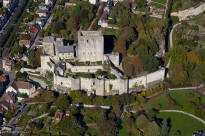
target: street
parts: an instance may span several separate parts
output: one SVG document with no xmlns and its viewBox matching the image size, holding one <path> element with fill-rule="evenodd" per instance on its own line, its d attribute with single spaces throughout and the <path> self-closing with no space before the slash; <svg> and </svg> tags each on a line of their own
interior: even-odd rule
<svg viewBox="0 0 205 136">
<path fill-rule="evenodd" d="M 3 36 L 4 35 L 5 35 L 8 30 L 8 28 L 11 24 L 13 29 L 14 28 L 16 24 L 16 22 L 14 22 L 15 17 L 17 16 L 18 12 L 15 12 L 21 9 L 20 8 L 24 0 L 19 0 L 19 1 L 18 5 L 12 13 L 7 22 L 3 27 L 0 32 L 0 40 Z"/>
<path fill-rule="evenodd" d="M 12 127 L 13 127 L 18 123 L 19 119 L 28 108 L 30 106 L 26 104 L 23 104 L 16 112 L 14 115 L 14 116 L 7 124 L 7 126 Z"/>
</svg>

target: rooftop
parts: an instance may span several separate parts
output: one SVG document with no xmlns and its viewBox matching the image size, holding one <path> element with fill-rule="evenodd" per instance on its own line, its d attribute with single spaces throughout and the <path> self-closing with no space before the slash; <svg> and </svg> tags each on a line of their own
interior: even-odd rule
<svg viewBox="0 0 205 136">
<path fill-rule="evenodd" d="M 19 81 L 14 82 L 12 83 L 12 87 L 14 87 L 16 89 L 30 89 L 34 86 L 30 83 L 28 82 Z"/>
<path fill-rule="evenodd" d="M 103 36 L 103 32 L 101 31 L 79 31 L 78 34 L 80 36 Z"/>
<path fill-rule="evenodd" d="M 2 75 L 0 77 L 0 82 L 6 82 L 6 77 Z"/>
<path fill-rule="evenodd" d="M 58 46 L 57 49 L 58 47 L 58 52 L 61 53 L 74 53 L 74 46 Z"/>
</svg>

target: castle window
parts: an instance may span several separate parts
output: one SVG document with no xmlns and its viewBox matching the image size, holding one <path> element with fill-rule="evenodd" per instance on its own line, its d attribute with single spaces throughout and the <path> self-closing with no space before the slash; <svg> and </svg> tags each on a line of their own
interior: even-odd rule
<svg viewBox="0 0 205 136">
<path fill-rule="evenodd" d="M 88 44 L 88 39 L 87 42 Z"/>
</svg>

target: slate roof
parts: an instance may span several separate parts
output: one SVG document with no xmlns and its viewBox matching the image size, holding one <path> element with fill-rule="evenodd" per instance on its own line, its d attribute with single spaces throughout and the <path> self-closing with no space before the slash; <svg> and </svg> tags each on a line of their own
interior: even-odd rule
<svg viewBox="0 0 205 136">
<path fill-rule="evenodd" d="M 61 53 L 74 53 L 74 47 L 72 46 L 58 46 L 57 49 L 58 47 L 58 52 Z"/>
</svg>

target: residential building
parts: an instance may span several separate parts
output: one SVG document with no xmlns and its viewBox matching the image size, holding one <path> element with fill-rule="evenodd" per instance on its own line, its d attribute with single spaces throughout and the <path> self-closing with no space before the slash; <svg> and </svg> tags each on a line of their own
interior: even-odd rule
<svg viewBox="0 0 205 136">
<path fill-rule="evenodd" d="M 98 1 L 99 0 L 89 0 L 89 3 L 95 5 Z"/>
<path fill-rule="evenodd" d="M 65 116 L 68 116 L 66 117 L 70 116 L 70 111 L 68 110 L 65 111 Z"/>
<path fill-rule="evenodd" d="M 13 92 L 7 92 L 9 93 L 4 93 L 4 96 L 3 94 L 2 99 L 6 101 L 8 103 L 12 105 L 16 103 L 17 101 L 17 95 Z"/>
<path fill-rule="evenodd" d="M 35 95 L 36 90 L 35 86 L 28 82 L 18 81 L 14 82 L 13 82 L 11 86 L 9 86 L 6 90 L 6 92 L 13 92 L 17 94 L 20 93 L 27 94 L 29 97 L 33 95 L 34 93 Z"/>
<path fill-rule="evenodd" d="M 3 69 L 8 72 L 10 72 L 12 70 L 13 60 L 9 58 L 5 59 L 2 60 L 3 65 Z"/>
<path fill-rule="evenodd" d="M 55 113 L 54 119 L 55 123 L 58 123 L 62 120 L 63 116 L 63 112 L 57 111 Z"/>
<path fill-rule="evenodd" d="M 5 7 L 6 8 L 11 1 L 12 0 L 3 0 L 3 7 Z"/>
<path fill-rule="evenodd" d="M 30 46 L 30 40 L 19 40 L 19 45 L 23 47 L 24 46 L 27 48 L 31 47 Z"/>
<path fill-rule="evenodd" d="M 40 17 L 46 17 L 47 19 L 48 15 L 48 10 L 38 9 L 36 12 L 36 14 Z"/>
<path fill-rule="evenodd" d="M 30 32 L 32 33 L 36 33 L 41 30 L 41 27 L 37 24 L 33 24 L 30 28 Z"/>
<path fill-rule="evenodd" d="M 48 5 L 54 4 L 53 3 L 53 1 L 51 0 L 45 0 L 45 4 Z"/>
</svg>

